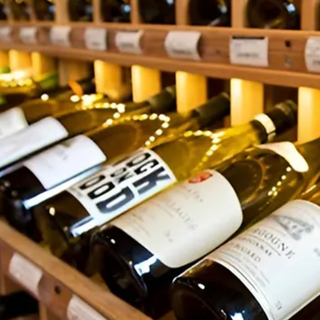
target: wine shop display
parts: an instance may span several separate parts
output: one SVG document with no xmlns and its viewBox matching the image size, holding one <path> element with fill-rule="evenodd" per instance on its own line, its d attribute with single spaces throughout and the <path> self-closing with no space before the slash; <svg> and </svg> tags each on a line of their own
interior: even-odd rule
<svg viewBox="0 0 320 320">
<path fill-rule="evenodd" d="M 31 10 L 29 1 L 27 0 L 7 0 L 6 4 L 7 3 L 10 14 L 14 20 L 19 21 L 29 21 L 30 19 L 30 14 Z"/>
<path fill-rule="evenodd" d="M 100 6 L 101 17 L 103 21 L 107 22 L 111 22 L 126 23 L 130 22 L 131 12 L 131 4 L 129 0 L 103 0 L 105 1 L 101 1 Z"/>
<path fill-rule="evenodd" d="M 71 21 L 88 22 L 92 21 L 93 17 L 93 15 L 92 0 L 68 0 L 68 9 L 69 17 Z"/>
<path fill-rule="evenodd" d="M 163 0 L 138 0 L 139 10 L 140 15 L 143 22 L 149 24 L 175 24 L 175 0 L 169 0 L 171 1 Z"/>
<path fill-rule="evenodd" d="M 55 1 L 57 0 L 33 0 L 33 11 L 34 9 L 36 19 L 42 21 L 53 21 L 55 18 Z"/>
</svg>

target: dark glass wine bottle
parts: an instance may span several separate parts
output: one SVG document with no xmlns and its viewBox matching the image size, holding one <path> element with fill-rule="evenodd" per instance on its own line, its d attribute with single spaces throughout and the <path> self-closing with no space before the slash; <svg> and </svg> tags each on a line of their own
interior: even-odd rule
<svg viewBox="0 0 320 320">
<path fill-rule="evenodd" d="M 101 10 L 101 16 L 103 21 L 108 22 L 112 22 L 125 23 L 130 22 L 131 7 L 130 0 L 102 0 L 100 4 Z"/>
<path fill-rule="evenodd" d="M 226 240 L 240 227 L 241 209 L 234 191 L 230 184 L 237 183 L 242 196 L 251 201 L 252 210 L 265 206 L 266 200 L 264 191 L 269 192 L 277 178 L 277 167 L 272 164 L 279 162 L 279 167 L 288 164 L 279 156 L 262 148 L 242 153 L 232 158 L 237 153 L 249 146 L 255 145 L 266 141 L 267 133 L 271 136 L 291 128 L 295 124 L 296 105 L 288 101 L 277 106 L 266 114 L 258 117 L 246 125 L 248 131 L 240 133 L 239 128 L 235 127 L 212 135 L 212 146 L 206 156 L 212 158 L 195 167 L 192 173 L 199 172 L 201 168 L 215 167 L 228 168 L 217 172 L 207 171 L 158 195 L 152 199 L 111 222 L 93 236 L 93 250 L 94 260 L 103 278 L 114 293 L 152 317 L 156 319 L 169 310 L 168 291 L 173 278 L 210 251 L 217 245 Z M 226 172 L 237 171 L 232 182 L 225 181 Z M 297 184 L 304 180 L 298 175 L 300 179 Z M 265 187 L 261 191 L 260 184 Z M 275 201 L 269 207 L 279 202 Z"/>
<path fill-rule="evenodd" d="M 27 293 L 23 291 L 18 291 L 4 296 L 0 296 L 0 320 L 8 320 L 20 317 L 25 317 L 31 315 L 37 314 L 39 309 L 39 304 L 37 300 L 32 297 Z"/>
<path fill-rule="evenodd" d="M 8 6 L 11 14 L 14 20 L 19 21 L 29 21 L 30 19 L 30 4 L 28 0 L 8 0 Z"/>
<path fill-rule="evenodd" d="M 300 14 L 301 0 L 249 0 L 247 7 L 247 14 L 249 26 L 253 28 L 282 29 L 300 29 Z"/>
<path fill-rule="evenodd" d="M 129 206 L 142 201 L 173 183 L 175 178 L 160 157 L 153 151 L 148 148 L 158 145 L 168 140 L 175 140 L 179 134 L 189 128 L 197 129 L 220 119 L 229 113 L 229 96 L 224 93 L 214 98 L 204 105 L 187 114 L 174 114 L 160 115 L 152 114 L 149 118 L 145 115 L 133 117 L 133 121 L 126 121 L 119 125 L 110 128 L 98 135 L 90 136 L 100 147 L 108 158 L 112 159 L 113 157 L 122 153 L 129 155 L 126 157 L 120 156 L 116 160 L 101 167 L 95 174 L 84 180 L 79 181 L 70 188 L 29 211 L 38 216 L 37 221 L 42 234 L 53 253 L 59 256 L 85 273 L 91 273 L 90 264 L 86 255 L 90 238 L 90 231 L 96 226 L 98 221 L 93 220 L 90 212 L 86 206 L 82 206 L 80 201 L 70 190 L 84 190 L 84 199 L 88 190 L 82 189 L 82 185 L 88 186 L 93 182 L 101 181 L 100 185 L 109 185 L 111 194 L 105 187 L 106 195 L 112 195 L 123 188 L 130 191 L 130 186 L 135 187 L 140 190 L 140 196 L 138 195 L 128 203 L 118 202 L 118 210 L 113 214 L 121 214 Z M 15 204 L 21 201 L 16 198 L 10 198 L 11 207 L 6 211 L 10 213 L 8 219 L 14 217 L 17 228 L 26 222 L 21 217 L 23 212 Z M 25 201 L 23 211 L 27 212 L 26 205 L 32 202 L 36 203 L 22 188 L 16 189 Z M 170 150 L 172 161 L 174 152 L 184 152 L 183 148 Z M 30 224 L 29 233 L 34 234 L 35 227 Z M 107 134 L 112 138 L 113 142 L 105 138 Z M 27 220 L 31 221 L 30 214 L 25 213 L 24 216 L 29 216 Z M 35 198 L 42 201 L 44 195 Z M 18 180 L 16 180 L 14 186 L 18 186 Z M 13 212 L 21 211 L 19 215 Z M 118 185 L 113 188 L 113 183 Z M 183 162 L 179 163 L 183 168 Z M 24 184 L 29 186 L 31 182 Z"/>
<path fill-rule="evenodd" d="M 244 320 L 291 319 L 297 320 L 316 319 L 320 314 L 315 302 L 319 303 L 320 287 L 320 208 L 320 186 L 319 181 L 297 200 L 291 201 L 260 222 L 253 225 L 248 229 L 212 253 L 199 263 L 180 276 L 175 279 L 172 289 L 172 304 L 179 320 L 212 319 L 216 320 L 229 319 L 239 314 Z M 297 147 L 300 153 L 304 155 L 309 164 L 310 174 L 319 166 L 320 138 L 312 142 Z M 290 176 L 295 169 L 290 164 L 284 175 L 280 177 L 279 182 L 290 181 L 285 189 L 292 188 L 294 184 Z M 270 190 L 272 199 L 277 190 Z M 254 218 L 252 211 L 247 218 Z M 278 189 L 278 182 L 273 185 Z M 287 197 L 280 202 L 286 202 Z M 256 210 L 258 217 L 260 212 Z M 277 167 L 278 163 L 272 164 Z"/>
<path fill-rule="evenodd" d="M 208 26 L 231 26 L 230 0 L 190 0 L 189 5 L 189 17 L 191 25 Z"/>
<path fill-rule="evenodd" d="M 175 0 L 138 0 L 139 10 L 140 16 L 143 22 L 149 24 L 175 24 Z"/>
<path fill-rule="evenodd" d="M 33 0 L 33 11 L 34 9 L 36 19 L 40 21 L 53 21 L 55 18 L 55 0 Z"/>
<path fill-rule="evenodd" d="M 93 13 L 92 0 L 68 0 L 68 9 L 69 17 L 71 21 L 79 21 L 88 22 L 93 20 Z"/>
<path fill-rule="evenodd" d="M 7 20 L 7 14 L 8 10 L 6 5 L 5 0 L 1 0 L 0 3 L 0 20 L 3 21 Z"/>
</svg>

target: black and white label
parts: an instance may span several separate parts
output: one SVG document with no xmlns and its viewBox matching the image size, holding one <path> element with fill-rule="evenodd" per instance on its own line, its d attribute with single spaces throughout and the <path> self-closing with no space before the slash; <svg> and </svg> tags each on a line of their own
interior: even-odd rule
<svg viewBox="0 0 320 320">
<path fill-rule="evenodd" d="M 289 319 L 306 305 L 319 295 L 320 279 L 320 208 L 316 205 L 307 201 L 297 200 L 285 205 L 270 216 L 227 243 L 207 257 L 219 263 L 231 271 L 247 287 L 257 300 L 270 320 L 280 320 Z"/>
<path fill-rule="evenodd" d="M 208 170 L 191 179 L 160 194 L 126 213 L 113 221 L 111 223 L 125 232 L 151 252 L 163 263 L 171 268 L 179 268 L 199 259 L 227 240 L 240 226 L 242 222 L 242 210 L 236 193 L 226 178 L 216 171 Z"/>
<path fill-rule="evenodd" d="M 107 49 L 107 29 L 103 28 L 87 28 L 85 31 L 84 37 L 86 48 L 87 48 L 91 50 L 106 51 Z"/>
<path fill-rule="evenodd" d="M 165 48 L 169 56 L 175 58 L 181 59 L 185 59 L 200 60 L 200 55 L 198 51 L 198 44 L 200 40 L 201 36 L 201 32 L 195 31 L 170 31 L 167 35 L 165 41 Z"/>
<path fill-rule="evenodd" d="M 88 212 L 89 216 L 75 224 L 70 229 L 71 233 L 75 236 L 79 235 L 95 227 L 106 223 L 145 200 L 168 187 L 177 180 L 171 170 L 155 152 L 145 149 L 141 149 L 129 157 L 113 165 L 107 166 L 103 169 L 89 178 L 77 184 L 68 190 L 84 207 Z"/>
<path fill-rule="evenodd" d="M 28 123 L 25 117 L 24 113 L 22 109 L 18 107 L 14 107 L 7 111 L 0 113 L 0 139 L 1 139 L 21 130 L 27 127 Z"/>
<path fill-rule="evenodd" d="M 51 28 L 50 35 L 50 40 L 51 44 L 60 46 L 69 47 L 71 46 L 70 39 L 71 26 L 55 26 Z"/>
<path fill-rule="evenodd" d="M 39 297 L 38 287 L 41 280 L 43 274 L 40 268 L 35 265 L 30 261 L 24 257 L 17 253 L 15 253 L 11 259 L 9 265 L 9 273 L 15 280 L 26 288 L 36 296 Z"/>
<path fill-rule="evenodd" d="M 269 63 L 268 62 L 268 37 L 245 37 L 233 36 L 230 40 L 230 60 L 231 64 L 240 65 L 254 66 L 259 67 L 268 67 Z"/>
<path fill-rule="evenodd" d="M 37 33 L 38 29 L 35 27 L 21 27 L 19 31 L 19 36 L 21 41 L 26 44 L 36 44 L 37 42 Z"/>
<path fill-rule="evenodd" d="M 102 163 L 107 159 L 105 155 L 93 141 L 87 137 L 81 135 L 57 145 L 39 154 L 24 162 L 24 166 L 28 168 L 39 180 L 45 189 L 49 189 L 87 170 Z"/>
<path fill-rule="evenodd" d="M 68 136 L 68 131 L 64 128 L 60 122 L 53 118 L 47 117 L 5 138 L 0 140 L 0 167 L 3 167 L 21 159 L 26 156 L 43 148 Z"/>
<path fill-rule="evenodd" d="M 79 296 L 73 295 L 68 305 L 67 310 L 67 319 L 70 320 L 108 320 L 105 318 L 80 298 L 78 297 Z"/>
<path fill-rule="evenodd" d="M 0 41 L 6 42 L 10 42 L 12 39 L 12 27 L 8 26 L 2 26 L 4 27 L 0 27 Z"/>
<path fill-rule="evenodd" d="M 320 73 L 320 37 L 309 37 L 306 43 L 305 50 L 305 61 L 306 67 L 309 72 Z"/>
<path fill-rule="evenodd" d="M 143 30 L 138 30 L 140 31 L 117 31 L 115 39 L 116 45 L 119 51 L 123 53 L 140 54 L 143 52 L 141 46 L 141 39 L 143 35 Z"/>
</svg>

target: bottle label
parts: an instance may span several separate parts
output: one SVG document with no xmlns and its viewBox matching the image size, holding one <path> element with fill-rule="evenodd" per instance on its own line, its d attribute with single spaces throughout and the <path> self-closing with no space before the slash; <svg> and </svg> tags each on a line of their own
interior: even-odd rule
<svg viewBox="0 0 320 320">
<path fill-rule="evenodd" d="M 112 224 L 124 231 L 152 253 L 163 263 L 171 268 L 179 268 L 201 258 L 225 241 L 239 228 L 242 222 L 242 210 L 237 196 L 233 188 L 225 177 L 217 171 L 206 171 L 184 183 L 174 187 L 155 197 L 124 215 L 114 220 Z"/>
<path fill-rule="evenodd" d="M 275 143 L 262 145 L 257 146 L 262 149 L 268 149 L 278 154 L 284 158 L 296 172 L 306 172 L 309 170 L 309 166 L 307 162 L 304 158 L 298 151 L 292 142 L 281 142 L 279 143 Z"/>
<path fill-rule="evenodd" d="M 320 73 L 320 37 L 316 37 L 312 36 L 313 37 L 309 37 L 306 43 L 305 50 L 305 61 L 306 67 L 309 72 Z"/>
<path fill-rule="evenodd" d="M 0 41 L 7 42 L 11 42 L 12 40 L 12 34 L 13 28 L 9 26 L 3 26 L 1 27 L 0 28 Z"/>
<path fill-rule="evenodd" d="M 122 160 L 115 164 L 107 166 L 102 170 L 85 180 L 68 189 L 68 192 L 76 198 L 87 210 L 90 216 L 78 222 L 70 228 L 70 232 L 75 236 L 108 222 L 129 209 L 171 185 L 177 180 L 165 162 L 153 151 L 145 149 L 141 149 L 129 157 Z"/>
<path fill-rule="evenodd" d="M 217 262 L 225 267 L 238 277 L 254 296 L 261 306 L 269 319 L 276 320 L 288 319 L 319 295 L 320 279 L 320 208 L 316 205 L 307 201 L 297 200 L 285 205 L 270 216 L 227 243 L 207 257 Z"/>
<path fill-rule="evenodd" d="M 20 33 L 20 39 L 23 43 L 28 44 L 37 44 L 37 34 L 38 28 L 36 27 L 21 27 L 19 31 Z"/>
<path fill-rule="evenodd" d="M 91 50 L 106 51 L 107 49 L 107 29 L 103 28 L 86 28 L 84 36 L 84 39 L 86 47 Z"/>
<path fill-rule="evenodd" d="M 28 127 L 5 138 L 0 140 L 0 167 L 6 166 L 26 156 L 43 148 L 68 136 L 68 132 L 62 125 L 59 121 L 51 117 L 47 117 L 33 124 Z"/>
<path fill-rule="evenodd" d="M 55 26 L 51 28 L 50 35 L 50 40 L 51 44 L 66 47 L 70 47 L 71 45 L 70 39 L 71 27 L 67 26 Z"/>
<path fill-rule="evenodd" d="M 97 145 L 89 138 L 81 135 L 57 145 L 39 154 L 24 162 L 24 166 L 28 168 L 38 179 L 45 189 L 49 189 L 87 170 L 104 162 L 107 158 Z"/>
<path fill-rule="evenodd" d="M 0 139 L 2 138 L 10 135 L 27 127 L 28 123 L 25 117 L 24 113 L 21 108 L 17 107 L 13 108 L 10 109 L 10 110 L 0 113 Z"/>
<path fill-rule="evenodd" d="M 265 114 L 259 114 L 253 118 L 257 121 L 259 121 L 264 127 L 268 136 L 268 141 L 272 141 L 276 135 L 276 128 L 271 118 Z"/>
<path fill-rule="evenodd" d="M 144 31 L 142 30 L 138 30 L 140 31 L 119 31 L 116 33 L 115 40 L 116 45 L 119 51 L 123 53 L 138 54 L 142 54 L 143 52 L 141 46 L 141 39 L 143 35 Z"/>
</svg>

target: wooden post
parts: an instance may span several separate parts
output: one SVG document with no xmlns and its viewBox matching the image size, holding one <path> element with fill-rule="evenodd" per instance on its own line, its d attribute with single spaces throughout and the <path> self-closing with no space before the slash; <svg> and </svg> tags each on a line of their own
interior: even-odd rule
<svg viewBox="0 0 320 320">
<path fill-rule="evenodd" d="M 9 64 L 10 68 L 12 71 L 22 69 L 26 69 L 31 67 L 31 55 L 30 53 L 13 50 L 10 50 L 9 53 Z"/>
<path fill-rule="evenodd" d="M 37 52 L 33 52 L 31 55 L 32 64 L 33 76 L 36 78 L 41 76 L 41 75 L 55 72 L 57 70 L 57 66 L 54 58 L 41 54 Z"/>
<path fill-rule="evenodd" d="M 134 24 L 138 24 L 142 21 L 139 13 L 138 2 L 140 0 L 132 0 L 130 1 L 131 9 L 131 23 Z M 102 1 L 104 0 L 100 0 Z"/>
<path fill-rule="evenodd" d="M 8 52 L 2 51 L 0 51 L 0 67 L 8 67 L 9 65 L 9 57 Z"/>
</svg>

